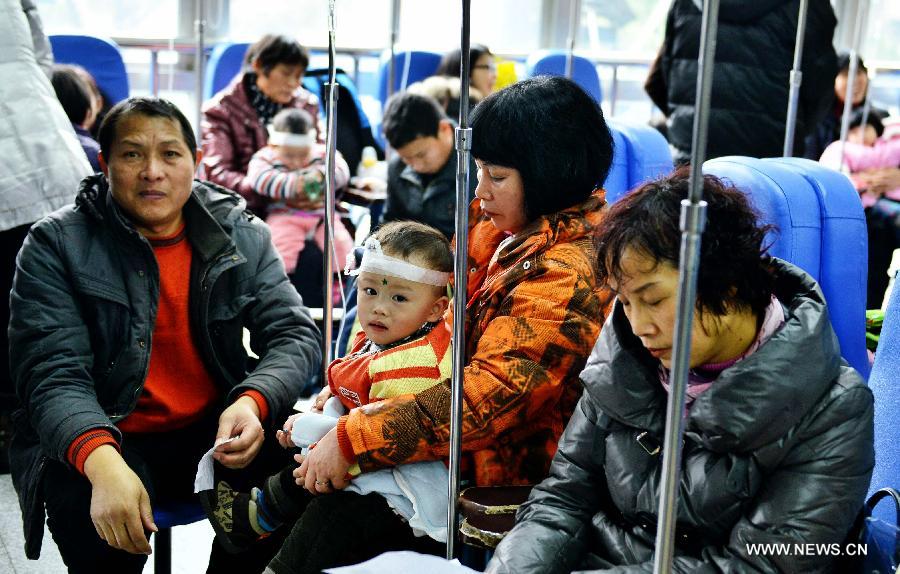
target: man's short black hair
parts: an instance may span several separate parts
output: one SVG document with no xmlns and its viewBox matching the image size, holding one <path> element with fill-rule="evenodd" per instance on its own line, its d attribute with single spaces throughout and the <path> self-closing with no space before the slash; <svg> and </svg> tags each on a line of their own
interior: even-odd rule
<svg viewBox="0 0 900 574">
<path fill-rule="evenodd" d="M 476 106 L 472 114 L 472 155 L 477 159 L 497 165 L 517 169 L 524 183 L 525 211 L 529 220 L 574 206 L 586 200 L 594 190 L 602 186 L 610 169 L 613 157 L 613 140 L 598 104 L 574 82 L 562 77 L 540 76 L 516 83 L 492 94 Z"/>
<path fill-rule="evenodd" d="M 122 101 L 111 108 L 104 118 L 98 133 L 98 139 L 103 157 L 108 160 L 111 156 L 111 148 L 116 136 L 117 125 L 122 118 L 132 115 L 142 115 L 150 117 L 161 117 L 176 121 L 179 125 L 185 143 L 190 151 L 192 157 L 196 162 L 197 142 L 191 124 L 178 107 L 166 100 L 152 97 L 133 97 Z"/>
<path fill-rule="evenodd" d="M 774 280 L 764 253 L 768 247 L 765 243 L 765 235 L 773 227 L 761 224 L 759 215 L 742 191 L 712 175 L 704 175 L 703 201 L 707 202 L 707 222 L 702 240 L 697 285 L 697 310 L 722 315 L 731 310 L 748 309 L 761 317 L 770 302 L 774 287 Z M 670 175 L 643 185 L 611 205 L 595 237 L 598 256 L 598 282 L 608 284 L 611 278 L 619 285 L 624 278 L 620 259 L 628 248 L 658 263 L 667 263 L 677 268 L 679 264 L 681 233 L 679 225 L 681 201 L 687 198 L 689 187 L 689 167 L 683 167 Z"/>
<path fill-rule="evenodd" d="M 398 149 L 420 137 L 434 137 L 438 135 L 440 122 L 448 119 L 439 103 L 433 98 L 428 96 L 404 91 L 393 95 L 386 104 L 383 116 L 383 130 L 386 138 L 394 149 Z"/>
<path fill-rule="evenodd" d="M 82 125 L 87 117 L 88 113 L 92 108 L 92 98 L 91 87 L 82 78 L 73 66 L 57 64 L 52 67 L 51 84 L 70 122 L 76 125 Z"/>
<path fill-rule="evenodd" d="M 290 66 L 299 65 L 306 71 L 309 64 L 309 54 L 306 48 L 294 39 L 281 35 L 267 34 L 249 47 L 245 57 L 245 65 L 250 69 L 257 61 L 267 76 L 276 65 L 283 64 Z"/>
</svg>

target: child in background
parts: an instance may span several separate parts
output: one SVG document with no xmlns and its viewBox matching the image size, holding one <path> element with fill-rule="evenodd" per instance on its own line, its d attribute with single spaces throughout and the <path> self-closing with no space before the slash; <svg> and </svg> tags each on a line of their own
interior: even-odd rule
<svg viewBox="0 0 900 574">
<path fill-rule="evenodd" d="M 286 272 L 298 287 L 294 274 L 302 251 L 314 240 L 319 249 L 324 252 L 325 159 L 326 145 L 317 142 L 314 123 L 308 112 L 295 108 L 286 108 L 275 115 L 269 129 L 268 145 L 256 152 L 249 163 L 247 175 L 256 193 L 276 200 L 269 209 L 266 221 L 270 228 L 274 245 L 284 261 Z M 333 243 L 336 261 L 343 262 L 353 247 L 353 240 L 339 218 L 335 215 Z M 350 175 L 346 162 L 338 152 L 335 159 L 335 190 L 347 185 Z M 313 269 L 301 269 L 305 280 L 316 277 Z M 340 301 L 339 287 L 335 285 L 335 303 Z"/>
<path fill-rule="evenodd" d="M 872 207 L 882 196 L 893 201 L 900 201 L 900 185 L 889 189 L 883 185 L 875 184 L 874 172 L 885 170 L 896 170 L 900 164 L 900 126 L 894 125 L 887 132 L 879 114 L 870 111 L 866 119 L 866 125 L 862 126 L 863 109 L 857 109 L 852 115 L 846 143 L 842 145 L 840 141 L 832 142 L 823 153 L 820 162 L 833 169 L 841 170 L 841 152 L 843 148 L 845 166 L 849 169 L 853 183 L 860 193 L 864 208 Z"/>
<path fill-rule="evenodd" d="M 51 83 L 59 100 L 94 171 L 100 172 L 98 156 L 100 149 L 99 143 L 92 137 L 89 130 L 93 126 L 98 110 L 92 88 L 85 77 L 90 77 L 86 71 L 75 66 L 57 64 L 52 67 Z"/>
<path fill-rule="evenodd" d="M 336 426 L 343 454 L 352 461 L 352 448 L 341 434 L 346 411 L 379 400 L 418 392 L 449 379 L 451 367 L 450 330 L 443 318 L 449 303 L 447 287 L 454 263 L 448 240 L 437 230 L 420 223 L 405 221 L 385 224 L 367 240 L 357 279 L 358 316 L 361 327 L 348 356 L 334 360 L 327 370 L 328 384 L 316 399 L 315 412 L 292 415 L 277 436 L 283 447 L 308 447 Z M 236 492 L 222 480 L 201 499 L 222 545 L 234 553 L 300 515 L 313 495 L 306 490 L 313 488 L 319 493 L 334 491 L 328 482 L 305 485 L 297 464 L 290 465 L 247 494 Z M 349 472 L 356 477 L 347 490 L 364 494 L 378 492 L 415 528 L 437 540 L 446 540 L 446 497 L 447 469 L 441 461 L 410 463 L 360 475 L 357 464 Z"/>
<path fill-rule="evenodd" d="M 885 127 L 878 112 L 870 111 L 863 126 L 863 111 L 861 107 L 853 112 L 846 142 L 835 141 L 826 148 L 820 159 L 821 163 L 838 171 L 845 167 L 850 170 L 850 178 L 859 193 L 865 212 L 868 234 L 867 310 L 881 308 L 890 278 L 888 274 L 894 251 L 900 247 L 900 125 L 894 124 Z M 842 151 L 844 156 L 844 167 L 841 161 Z"/>
</svg>

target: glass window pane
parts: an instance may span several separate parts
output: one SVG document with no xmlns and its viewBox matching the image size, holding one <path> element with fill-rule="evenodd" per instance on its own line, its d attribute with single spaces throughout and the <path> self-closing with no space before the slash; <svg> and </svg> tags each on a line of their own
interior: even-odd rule
<svg viewBox="0 0 900 574">
<path fill-rule="evenodd" d="M 178 8 L 179 0 L 155 0 L 151 2 L 140 2 L 124 0 L 115 0 L 103 3 L 102 9 L 95 0 L 35 0 L 47 34 L 90 34 L 96 36 L 150 38 L 174 38 L 178 31 Z"/>
<path fill-rule="evenodd" d="M 581 17 L 576 49 L 592 53 L 616 53 L 631 57 L 652 59 L 656 55 L 664 37 L 666 16 L 672 0 L 628 0 L 616 3 L 616 10 L 610 10 L 610 2 L 606 0 L 583 0 Z"/>
<path fill-rule="evenodd" d="M 283 0 L 230 0 L 230 32 L 228 36 L 230 40 L 252 42 L 267 33 L 283 34 L 295 38 L 303 45 L 323 47 L 328 45 L 328 2 L 321 0 L 307 0 L 287 2 Z M 358 48 L 381 49 L 389 43 L 390 33 L 390 0 L 342 0 L 335 3 L 336 42 L 338 48 Z"/>
</svg>

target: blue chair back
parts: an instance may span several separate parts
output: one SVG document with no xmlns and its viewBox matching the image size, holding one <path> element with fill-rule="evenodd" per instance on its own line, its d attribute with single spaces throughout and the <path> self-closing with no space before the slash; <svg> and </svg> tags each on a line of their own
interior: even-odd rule
<svg viewBox="0 0 900 574">
<path fill-rule="evenodd" d="M 338 85 L 345 90 L 345 94 L 340 96 L 349 95 L 353 103 L 362 128 L 371 129 L 371 122 L 369 118 L 365 113 L 360 99 L 358 90 L 351 77 L 341 69 L 337 68 L 335 77 Z M 320 100 L 320 107 L 323 114 L 327 113 L 326 102 L 326 97 L 327 93 L 325 89 L 328 79 L 328 69 L 311 69 L 306 72 L 302 81 L 303 87 L 308 91 L 318 96 Z"/>
<path fill-rule="evenodd" d="M 669 173 L 674 169 L 670 150 L 664 137 L 655 129 L 647 125 L 631 124 L 609 119 L 608 124 L 614 135 L 615 150 L 614 154 L 613 169 L 621 169 L 620 164 L 625 163 L 625 184 L 623 188 L 620 184 L 621 175 L 611 173 L 604 187 L 607 192 L 607 201 L 612 203 L 625 193 L 649 181 Z"/>
<path fill-rule="evenodd" d="M 395 72 L 393 93 L 404 90 L 411 84 L 422 80 L 435 74 L 442 58 L 441 54 L 435 52 L 421 51 L 394 52 Z M 379 71 L 379 99 L 383 107 L 388 98 L 388 86 L 390 71 L 390 52 L 386 51 L 382 54 Z"/>
<path fill-rule="evenodd" d="M 94 78 L 98 87 L 106 98 L 108 105 L 113 105 L 129 97 L 129 83 L 126 69 L 118 45 L 110 39 L 84 35 L 50 35 L 49 39 L 56 63 L 65 64 L 77 64 L 86 69 Z"/>
<path fill-rule="evenodd" d="M 770 245 L 769 253 L 801 267 L 818 282 L 820 276 L 821 256 L 821 221 L 818 200 L 803 177 L 779 165 L 764 164 L 760 159 L 738 156 L 729 156 L 707 161 L 702 171 L 728 180 L 749 194 L 752 204 L 762 215 L 765 222 L 777 227 L 765 238 Z"/>
<path fill-rule="evenodd" d="M 844 176 L 821 167 L 815 162 L 778 158 L 764 160 L 746 157 L 730 156 L 707 161 L 703 171 L 727 179 L 748 193 L 754 206 L 760 211 L 765 222 L 778 227 L 766 239 L 771 242 L 770 254 L 794 263 L 810 274 L 819 284 L 828 303 L 830 317 L 841 347 L 842 356 L 865 378 L 870 370 L 865 344 L 865 309 L 866 229 L 858 196 Z"/>
<path fill-rule="evenodd" d="M 882 487 L 900 488 L 900 425 L 896 424 L 896 417 L 900 409 L 900 384 L 898 384 L 897 370 L 900 363 L 900 285 L 900 279 L 897 279 L 887 308 L 869 381 L 869 386 L 874 394 L 874 439 L 876 458 L 869 494 Z M 872 514 L 894 525 L 893 510 L 885 510 L 888 505 L 880 504 Z"/>
<path fill-rule="evenodd" d="M 250 43 L 219 43 L 212 51 L 206 66 L 204 77 L 203 100 L 206 101 L 229 84 L 241 71 L 246 53 Z"/>
<path fill-rule="evenodd" d="M 526 76 L 531 77 L 541 75 L 548 75 L 565 76 L 566 52 L 561 50 L 542 50 L 530 54 L 526 61 Z M 572 79 L 580 86 L 599 104 L 602 100 L 602 89 L 598 73 L 595 64 L 585 57 L 573 54 L 572 73 Z"/>
<path fill-rule="evenodd" d="M 865 321 L 867 285 L 867 228 L 864 214 L 857 191 L 847 177 L 816 162 L 801 158 L 772 158 L 763 161 L 779 164 L 803 176 L 814 190 L 819 200 L 822 227 L 821 260 L 819 282 L 828 303 L 832 324 L 841 342 L 842 355 L 867 379 L 871 370 L 865 345 Z"/>
<path fill-rule="evenodd" d="M 613 137 L 614 152 L 612 164 L 603 186 L 606 193 L 606 202 L 612 203 L 624 195 L 631 189 L 629 186 L 629 148 L 624 134 L 616 127 L 609 123 L 610 132 Z"/>
</svg>

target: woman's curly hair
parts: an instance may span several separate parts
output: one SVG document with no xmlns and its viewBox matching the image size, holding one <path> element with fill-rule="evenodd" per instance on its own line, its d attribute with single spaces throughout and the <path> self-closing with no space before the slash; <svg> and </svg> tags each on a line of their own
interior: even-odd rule
<svg viewBox="0 0 900 574">
<path fill-rule="evenodd" d="M 759 215 L 742 191 L 712 175 L 704 175 L 703 200 L 707 202 L 707 222 L 702 238 L 697 290 L 697 309 L 719 315 L 735 309 L 749 309 L 757 314 L 762 314 L 769 303 L 774 286 L 774 279 L 767 263 L 765 236 L 774 226 L 759 224 Z M 605 285 L 612 279 L 619 285 L 624 277 L 620 259 L 628 247 L 658 263 L 664 262 L 678 268 L 681 237 L 679 225 L 681 201 L 689 196 L 689 168 L 683 167 L 670 175 L 643 185 L 623 197 L 610 207 L 596 234 L 599 281 Z"/>
</svg>

